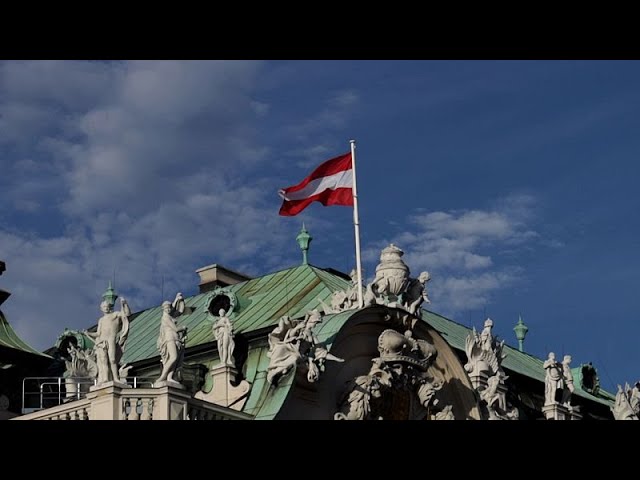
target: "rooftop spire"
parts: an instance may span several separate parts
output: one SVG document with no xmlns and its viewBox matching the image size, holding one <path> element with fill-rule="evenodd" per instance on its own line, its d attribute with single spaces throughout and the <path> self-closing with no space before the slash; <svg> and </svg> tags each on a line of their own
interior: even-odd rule
<svg viewBox="0 0 640 480">
<path fill-rule="evenodd" d="M 313 238 L 307 231 L 303 221 L 301 232 L 297 235 L 296 239 L 302 252 L 303 256 L 303 260 L 302 264 L 307 266 L 308 262 L 307 253 L 308 253 L 309 245 Z"/>
<path fill-rule="evenodd" d="M 519 344 L 519 351 L 524 353 L 524 342 L 526 335 L 528 331 L 528 327 L 524 323 L 520 314 L 519 316 L 519 320 L 517 324 L 514 328 L 515 333 Z"/>
<path fill-rule="evenodd" d="M 102 296 L 103 300 L 106 301 L 113 307 L 118 296 L 113 289 L 111 280 L 110 279 L 108 287 L 104 294 Z"/>
</svg>

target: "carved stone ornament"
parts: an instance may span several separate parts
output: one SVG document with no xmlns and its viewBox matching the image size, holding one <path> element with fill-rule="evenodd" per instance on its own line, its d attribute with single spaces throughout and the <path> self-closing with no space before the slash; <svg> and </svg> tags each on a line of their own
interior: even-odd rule
<svg viewBox="0 0 640 480">
<path fill-rule="evenodd" d="M 479 394 L 484 417 L 490 420 L 514 420 L 519 418 L 519 411 L 507 402 L 506 396 L 507 388 L 504 382 L 508 379 L 502 368 L 502 362 L 507 355 L 503 353 L 504 341 L 500 341 L 492 334 L 493 322 L 489 317 L 484 323 L 484 328 L 479 335 L 474 327 L 465 340 L 465 351 L 467 358 L 467 362 L 464 366 L 473 386 Z"/>
<path fill-rule="evenodd" d="M 217 287 L 209 293 L 205 302 L 207 311 L 211 316 L 218 317 L 220 309 L 224 309 L 227 315 L 231 315 L 236 309 L 238 305 L 237 297 L 234 292 L 227 287 Z"/>
<path fill-rule="evenodd" d="M 340 403 L 339 410 L 333 417 L 337 420 L 360 420 L 383 419 L 380 406 L 385 395 L 392 395 L 399 391 L 411 392 L 417 399 L 425 414 L 428 408 L 436 403 L 433 398 L 443 385 L 428 374 L 428 370 L 437 356 L 437 352 L 434 346 L 425 340 L 414 338 L 412 332 L 408 330 L 404 334 L 392 329 L 386 329 L 378 337 L 379 357 L 373 359 L 371 368 L 367 374 L 356 377 L 350 383 Z M 450 417 L 451 410 L 444 407 L 441 418 Z"/>
<path fill-rule="evenodd" d="M 331 297 L 330 306 L 325 303 L 321 298 L 319 302 L 322 307 L 324 314 L 328 314 L 339 313 L 343 311 L 350 310 L 358 308 L 358 288 L 362 288 L 357 279 L 357 272 L 354 268 L 350 274 L 351 284 L 347 289 L 333 292 Z"/>
<path fill-rule="evenodd" d="M 319 344 L 317 337 L 313 331 L 314 327 L 322 321 L 322 317 L 318 310 L 313 310 L 306 315 L 304 319 L 298 320 L 285 316 L 280 319 L 277 327 L 268 335 L 269 351 L 267 355 L 270 360 L 267 372 L 267 380 L 271 385 L 276 385 L 279 379 L 289 373 L 297 364 L 307 369 L 307 381 L 312 382 L 317 381 L 320 374 L 324 369 L 326 360 L 342 362 L 343 360 L 329 353 L 325 346 Z"/>
<path fill-rule="evenodd" d="M 390 307 L 403 309 L 414 315 L 419 315 L 421 306 L 424 302 L 430 303 L 427 293 L 426 284 L 431 278 L 429 273 L 424 271 L 416 278 L 411 278 L 409 268 L 402 259 L 404 252 L 393 243 L 381 251 L 380 262 L 376 268 L 376 276 L 372 282 L 366 286 L 364 294 L 364 306 L 379 304 Z"/>
<path fill-rule="evenodd" d="M 640 382 L 639 380 L 632 389 L 627 382 L 624 389 L 619 384 L 614 405 L 611 409 L 615 420 L 640 420 Z"/>
<path fill-rule="evenodd" d="M 489 376 L 496 375 L 501 369 L 501 363 L 504 358 L 503 349 L 504 341 L 498 343 L 491 331 L 494 322 L 489 318 L 485 321 L 483 331 L 479 335 L 474 327 L 465 340 L 465 352 L 467 356 L 467 363 L 463 366 L 471 378 L 472 377 L 485 373 Z"/>
</svg>

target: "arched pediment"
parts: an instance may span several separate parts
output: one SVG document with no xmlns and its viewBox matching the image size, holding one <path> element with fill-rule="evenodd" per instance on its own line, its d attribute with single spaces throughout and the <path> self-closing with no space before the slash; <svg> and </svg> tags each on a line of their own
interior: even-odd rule
<svg viewBox="0 0 640 480">
<path fill-rule="evenodd" d="M 436 413 L 450 410 L 455 419 L 479 419 L 480 415 L 475 392 L 457 355 L 440 334 L 425 322 L 403 310 L 381 306 L 372 306 L 360 310 L 325 316 L 317 331 L 318 337 L 330 350 L 331 354 L 345 361 L 326 363 L 326 370 L 315 383 L 309 383 L 303 370 L 299 367 L 293 386 L 276 418 L 302 418 L 329 419 L 349 415 L 349 403 L 362 401 L 371 403 L 362 407 L 367 411 L 367 418 L 400 419 L 426 419 L 435 418 Z M 378 371 L 376 365 L 382 365 L 382 369 L 391 373 L 387 375 Z M 368 399 L 358 398 L 367 395 L 368 390 L 373 391 Z M 375 392 L 378 385 L 380 392 Z"/>
</svg>

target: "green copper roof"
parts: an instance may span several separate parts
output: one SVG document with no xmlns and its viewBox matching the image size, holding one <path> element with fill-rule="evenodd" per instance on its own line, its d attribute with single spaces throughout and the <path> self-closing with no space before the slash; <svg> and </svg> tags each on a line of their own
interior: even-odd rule
<svg viewBox="0 0 640 480">
<path fill-rule="evenodd" d="M 505 369 L 521 374 L 539 381 L 544 384 L 545 380 L 545 372 L 543 366 L 544 361 L 538 358 L 505 344 L 503 351 L 507 355 L 502 364 Z M 423 310 L 422 318 L 442 335 L 447 342 L 454 348 L 464 351 L 465 347 L 465 340 L 471 329 L 450 320 L 442 316 L 429 311 Z M 611 401 L 612 395 L 601 389 L 597 397 L 581 389 L 580 381 L 574 381 L 574 385 L 576 389 L 574 393 L 579 396 L 587 399 L 607 405 L 611 405 Z"/>
<path fill-rule="evenodd" d="M 14 349 L 44 357 L 50 358 L 49 356 L 36 350 L 23 341 L 15 332 L 0 310 L 0 347 L 5 347 Z"/>
<path fill-rule="evenodd" d="M 319 306 L 319 298 L 327 304 L 333 291 L 347 289 L 351 285 L 347 280 L 310 265 L 302 265 L 226 287 L 237 296 L 237 308 L 229 317 L 236 333 L 246 333 L 275 325 L 284 314 L 295 318 L 303 316 L 310 310 Z M 155 357 L 159 355 L 156 345 L 161 315 L 161 306 L 156 306 L 140 313 L 132 321 L 123 361 L 129 363 Z M 179 317 L 178 324 L 187 326 L 188 332 L 186 347 L 188 348 L 214 341 L 211 329 L 213 318 L 207 312 L 206 302 L 211 292 L 205 292 L 185 299 L 186 306 L 196 309 L 191 313 Z"/>
<path fill-rule="evenodd" d="M 252 279 L 227 287 L 237 298 L 237 307 L 230 317 L 235 333 L 247 333 L 273 327 L 284 314 L 298 319 L 319 305 L 319 299 L 329 304 L 332 292 L 350 287 L 350 282 L 336 275 L 310 265 L 301 265 L 264 276 Z M 247 368 L 246 378 L 253 384 L 251 396 L 243 410 L 259 419 L 273 418 L 282 404 L 293 380 L 293 373 L 280 381 L 277 388 L 266 383 L 266 373 L 268 362 L 266 346 L 251 348 L 246 364 Z M 156 344 L 162 311 L 159 305 L 138 313 L 132 321 L 123 362 L 131 363 L 160 356 Z M 213 319 L 207 312 L 207 302 L 210 292 L 185 298 L 186 305 L 195 310 L 178 318 L 178 324 L 188 326 L 187 348 L 214 342 L 211 327 Z M 507 355 L 503 363 L 504 369 L 521 374 L 544 383 L 545 377 L 542 360 L 505 344 L 504 351 Z M 464 351 L 465 340 L 471 329 L 432 312 L 422 310 L 422 319 L 438 331 L 453 348 Z M 357 309 L 326 316 L 316 330 L 320 341 L 331 344 L 335 335 Z M 612 394 L 602 390 L 595 396 L 581 389 L 577 380 L 575 395 L 606 405 L 611 405 Z"/>
</svg>

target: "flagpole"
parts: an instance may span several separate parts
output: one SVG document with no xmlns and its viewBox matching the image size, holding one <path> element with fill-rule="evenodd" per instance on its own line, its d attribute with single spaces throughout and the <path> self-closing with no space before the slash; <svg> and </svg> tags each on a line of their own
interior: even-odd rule
<svg viewBox="0 0 640 480">
<path fill-rule="evenodd" d="M 359 225 L 358 204 L 355 157 L 355 140 L 350 140 L 353 176 L 353 198 L 354 208 L 353 212 L 355 236 L 356 256 L 356 263 L 358 287 L 358 300 L 359 308 L 363 307 L 362 276 L 361 260 L 360 235 Z"/>
</svg>

